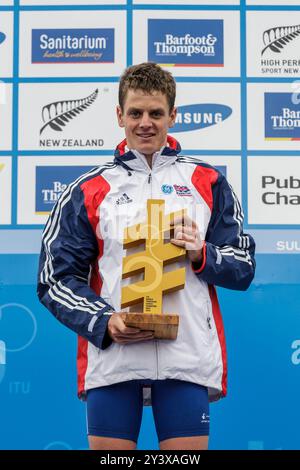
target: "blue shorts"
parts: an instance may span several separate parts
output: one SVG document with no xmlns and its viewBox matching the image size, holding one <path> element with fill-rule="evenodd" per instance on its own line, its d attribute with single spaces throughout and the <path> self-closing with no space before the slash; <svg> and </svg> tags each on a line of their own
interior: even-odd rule
<svg viewBox="0 0 300 470">
<path fill-rule="evenodd" d="M 201 436 L 209 434 L 209 405 L 208 392 L 206 387 L 189 382 L 170 379 L 164 380 L 134 380 L 91 389 L 87 393 L 87 419 L 88 435 L 125 439 L 137 442 L 141 425 L 143 409 L 143 389 L 144 385 L 151 386 L 152 407 L 157 435 L 160 442 L 167 439 L 179 437 Z"/>
</svg>

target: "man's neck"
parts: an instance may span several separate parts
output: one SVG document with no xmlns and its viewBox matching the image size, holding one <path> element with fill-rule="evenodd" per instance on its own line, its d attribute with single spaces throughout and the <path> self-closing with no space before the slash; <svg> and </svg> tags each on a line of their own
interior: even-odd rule
<svg viewBox="0 0 300 470">
<path fill-rule="evenodd" d="M 145 157 L 150 168 L 152 169 L 152 163 L 153 155 L 145 155 Z"/>
</svg>

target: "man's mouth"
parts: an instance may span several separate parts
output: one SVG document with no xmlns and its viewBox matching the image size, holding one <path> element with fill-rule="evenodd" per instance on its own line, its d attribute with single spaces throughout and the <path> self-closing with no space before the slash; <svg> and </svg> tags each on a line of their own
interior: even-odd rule
<svg viewBox="0 0 300 470">
<path fill-rule="evenodd" d="M 143 133 L 145 134 L 137 134 L 137 136 L 143 139 L 150 139 L 150 138 L 155 136 L 155 134 Z"/>
</svg>

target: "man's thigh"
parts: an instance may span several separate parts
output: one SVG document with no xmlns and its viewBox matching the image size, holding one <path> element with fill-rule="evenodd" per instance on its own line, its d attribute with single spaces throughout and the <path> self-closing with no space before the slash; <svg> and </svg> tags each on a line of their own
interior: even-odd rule
<svg viewBox="0 0 300 470">
<path fill-rule="evenodd" d="M 207 388 L 197 384 L 189 382 L 170 379 L 157 381 L 152 386 L 152 405 L 155 424 L 159 442 L 161 449 L 193 449 L 202 450 L 206 449 L 208 445 L 209 427 L 209 401 Z"/>
<path fill-rule="evenodd" d="M 159 443 L 161 450 L 208 450 L 208 436 L 193 436 L 189 437 L 173 438 L 164 440 Z"/>
<path fill-rule="evenodd" d="M 90 448 L 97 449 L 132 449 L 136 447 L 142 419 L 143 405 L 143 391 L 138 381 L 128 381 L 89 390 L 87 393 L 87 424 Z"/>
<path fill-rule="evenodd" d="M 136 450 L 136 442 L 134 441 L 122 439 L 104 437 L 88 435 L 89 446 L 90 450 Z"/>
</svg>

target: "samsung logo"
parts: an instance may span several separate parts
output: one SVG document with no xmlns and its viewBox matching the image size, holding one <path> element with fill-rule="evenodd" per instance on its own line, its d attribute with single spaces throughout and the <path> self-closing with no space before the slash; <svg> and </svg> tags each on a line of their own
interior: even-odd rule
<svg viewBox="0 0 300 470">
<path fill-rule="evenodd" d="M 185 132 L 194 130 L 199 129 L 203 129 L 211 126 L 216 125 L 227 119 L 232 113 L 232 109 L 228 106 L 219 104 L 211 104 L 196 104 L 192 105 L 180 106 L 177 109 L 177 114 L 175 126 L 172 128 L 172 132 Z"/>
<path fill-rule="evenodd" d="M 0 44 L 4 42 L 6 38 L 6 35 L 0 31 Z"/>
</svg>

